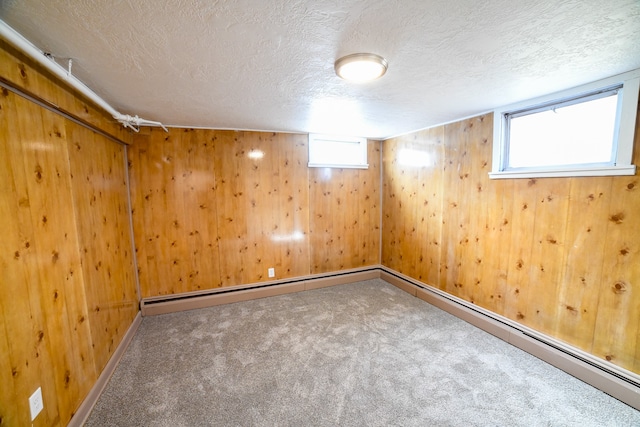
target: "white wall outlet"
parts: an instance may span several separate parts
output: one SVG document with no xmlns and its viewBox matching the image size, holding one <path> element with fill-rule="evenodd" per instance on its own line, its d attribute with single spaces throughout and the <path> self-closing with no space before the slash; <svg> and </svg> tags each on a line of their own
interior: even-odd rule
<svg viewBox="0 0 640 427">
<path fill-rule="evenodd" d="M 32 422 L 36 417 L 42 410 L 44 406 L 43 401 L 41 389 L 39 386 L 38 388 L 29 398 L 30 409 L 31 415 Z"/>
<path fill-rule="evenodd" d="M 275 276 L 275 268 L 269 268 L 268 271 L 268 277 L 270 278 L 274 278 Z"/>
</svg>

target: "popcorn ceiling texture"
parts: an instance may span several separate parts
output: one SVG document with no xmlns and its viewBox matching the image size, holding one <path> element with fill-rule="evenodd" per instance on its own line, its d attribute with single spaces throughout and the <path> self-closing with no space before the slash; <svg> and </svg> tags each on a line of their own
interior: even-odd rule
<svg viewBox="0 0 640 427">
<path fill-rule="evenodd" d="M 91 1 L 87 0 L 2 0 L 0 18 L 40 48 L 62 58 L 74 58 L 73 73 L 119 111 L 178 126 L 307 132 L 343 133 L 382 138 L 473 115 L 501 106 L 607 77 L 640 67 L 640 3 L 636 0 L 545 0 L 529 1 L 495 0 L 481 3 L 474 0 L 361 1 L 259 0 L 224 1 L 190 0 L 163 2 L 152 0 Z M 356 52 L 374 52 L 389 60 L 389 73 L 381 80 L 365 85 L 351 85 L 334 76 L 333 63 L 339 56 Z"/>
</svg>

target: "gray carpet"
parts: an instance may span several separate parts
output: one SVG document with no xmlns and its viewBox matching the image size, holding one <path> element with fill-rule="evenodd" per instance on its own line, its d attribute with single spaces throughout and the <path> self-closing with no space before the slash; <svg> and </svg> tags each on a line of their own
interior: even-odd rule
<svg viewBox="0 0 640 427">
<path fill-rule="evenodd" d="M 85 425 L 89 426 L 582 426 L 640 426 L 640 412 L 520 350 L 378 279 L 347 285 L 167 315 L 144 318 L 138 332 Z"/>
</svg>

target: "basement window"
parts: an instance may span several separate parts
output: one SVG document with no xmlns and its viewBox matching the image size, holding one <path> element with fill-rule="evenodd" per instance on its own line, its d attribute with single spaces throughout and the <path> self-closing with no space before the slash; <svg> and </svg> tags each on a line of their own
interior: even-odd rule
<svg viewBox="0 0 640 427">
<path fill-rule="evenodd" d="M 493 167 L 489 177 L 496 179 L 505 178 L 627 175 L 635 175 L 635 167 L 632 163 L 632 157 L 636 115 L 640 85 L 640 69 L 625 75 L 566 91 L 561 94 L 511 106 L 494 112 L 494 142 Z"/>
<path fill-rule="evenodd" d="M 365 138 L 322 135 L 314 134 L 309 134 L 309 167 L 351 168 L 368 169 L 367 156 L 367 139 Z"/>
</svg>

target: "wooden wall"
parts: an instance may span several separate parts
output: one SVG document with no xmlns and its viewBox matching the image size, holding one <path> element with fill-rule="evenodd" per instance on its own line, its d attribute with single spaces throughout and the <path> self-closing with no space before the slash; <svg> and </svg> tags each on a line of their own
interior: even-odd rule
<svg viewBox="0 0 640 427">
<path fill-rule="evenodd" d="M 130 150 L 130 169 L 135 239 L 137 247 L 140 283 L 143 297 L 172 294 L 253 283 L 371 265 L 379 264 L 380 220 L 379 214 L 380 142 L 369 142 L 369 170 L 308 169 L 308 136 L 299 134 L 182 129 L 171 129 L 169 133 L 156 129 L 146 129 L 136 136 Z M 268 278 L 269 267 L 275 268 L 275 279 Z M 261 153 L 261 158 L 252 158 L 249 153 Z"/>
<path fill-rule="evenodd" d="M 101 109 L 93 104 L 70 87 L 59 82 L 57 78 L 41 66 L 29 59 L 21 52 L 16 49 L 0 38 L 0 80 L 5 81 L 34 97 L 41 99 L 46 103 L 56 106 L 61 110 L 74 117 L 93 126 L 127 144 L 131 141 L 131 133 Z"/>
<path fill-rule="evenodd" d="M 431 285 L 577 347 L 596 356 L 633 372 L 640 372 L 640 176 L 492 180 L 488 178 L 492 155 L 492 115 L 486 115 L 383 141 L 383 225 L 382 264 Z M 419 167 L 401 164 L 398 160 L 401 151 L 408 148 L 428 153 L 429 163 Z M 640 166 L 640 130 L 636 127 L 635 164 Z"/>
<path fill-rule="evenodd" d="M 28 398 L 38 387 L 42 388 L 44 410 L 32 424 L 40 426 L 66 425 L 93 385 L 138 312 L 138 306 L 129 219 L 126 179 L 125 147 L 4 89 L 0 90 L 0 235 L 0 425 L 31 425 Z M 96 112 L 48 77 L 8 50 L 0 50 L 2 78 L 50 102 L 60 102 L 78 116 L 87 115 L 96 123 L 106 123 L 105 131 L 119 133 L 104 116 L 92 116 Z"/>
</svg>

